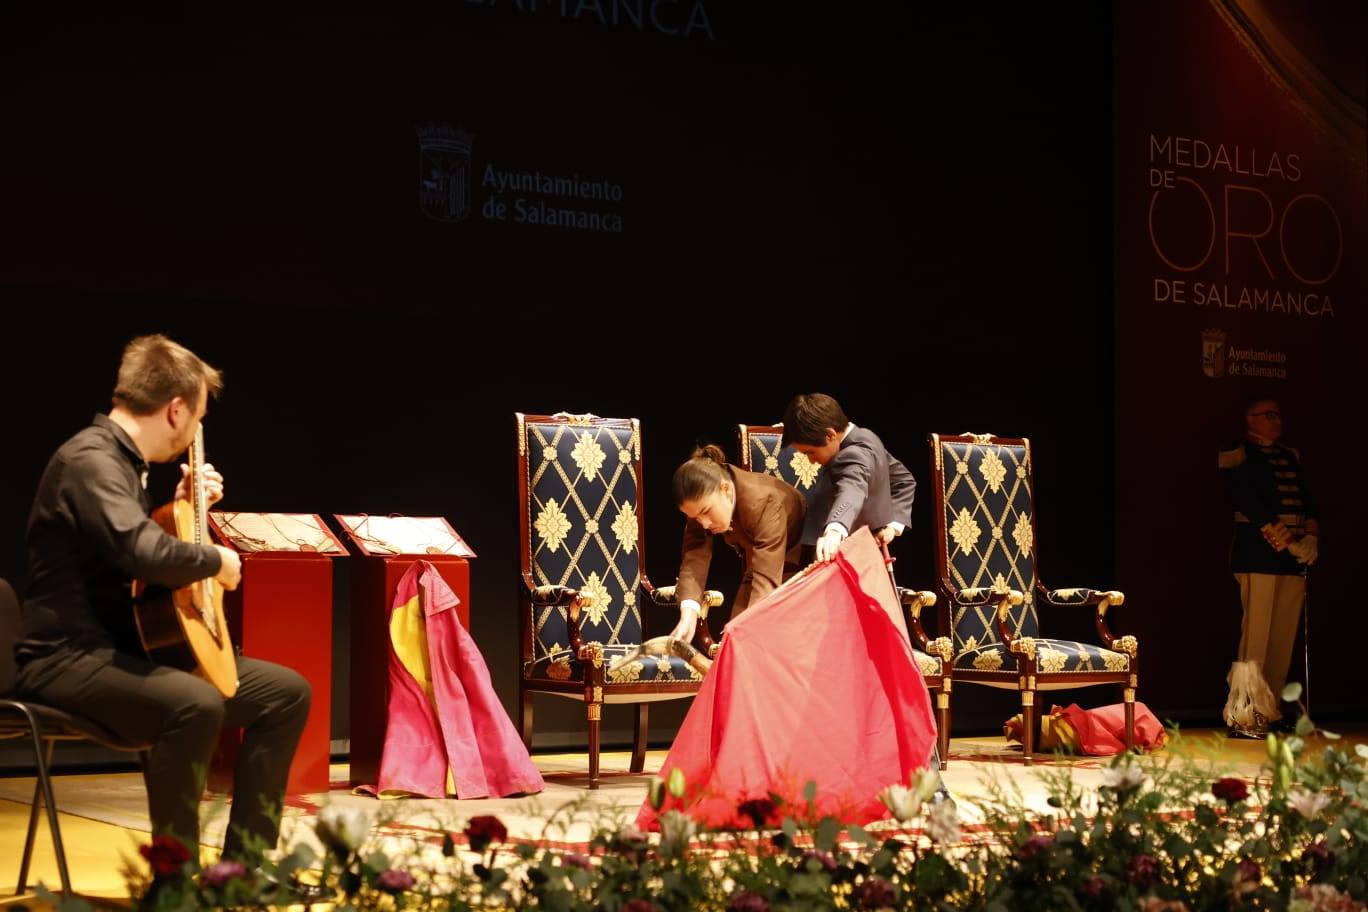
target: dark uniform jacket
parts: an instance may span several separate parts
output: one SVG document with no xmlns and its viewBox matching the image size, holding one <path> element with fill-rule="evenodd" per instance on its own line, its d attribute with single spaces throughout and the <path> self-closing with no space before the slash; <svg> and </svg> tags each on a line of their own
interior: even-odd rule
<svg viewBox="0 0 1368 912">
<path fill-rule="evenodd" d="M 1305 485 L 1297 451 L 1278 443 L 1266 445 L 1248 440 L 1220 452 L 1219 464 L 1234 513 L 1234 532 L 1231 549 L 1231 570 L 1236 573 L 1259 573 L 1281 575 L 1302 575 L 1306 570 L 1289 551 L 1276 551 L 1268 542 L 1260 528 L 1266 524 L 1282 522 L 1296 539 L 1303 534 L 1305 521 L 1315 518 L 1315 508 Z"/>
</svg>

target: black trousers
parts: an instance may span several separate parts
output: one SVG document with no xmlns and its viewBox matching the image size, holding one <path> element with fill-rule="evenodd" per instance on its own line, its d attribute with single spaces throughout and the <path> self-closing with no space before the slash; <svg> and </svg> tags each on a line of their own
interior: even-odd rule
<svg viewBox="0 0 1368 912">
<path fill-rule="evenodd" d="M 153 832 L 173 835 L 196 852 L 199 841 L 199 805 L 206 773 L 223 726 L 244 728 L 244 738 L 234 772 L 233 800 L 223 856 L 240 857 L 246 834 L 264 840 L 268 849 L 275 848 L 288 772 L 310 708 L 311 688 L 306 680 L 289 668 L 241 656 L 237 660 L 240 685 L 235 697 L 225 700 L 211 684 L 195 675 L 153 663 L 146 658 L 106 648 L 64 648 L 26 662 L 20 667 L 16 690 L 21 696 L 95 721 L 121 737 L 155 743 L 144 772 Z"/>
</svg>

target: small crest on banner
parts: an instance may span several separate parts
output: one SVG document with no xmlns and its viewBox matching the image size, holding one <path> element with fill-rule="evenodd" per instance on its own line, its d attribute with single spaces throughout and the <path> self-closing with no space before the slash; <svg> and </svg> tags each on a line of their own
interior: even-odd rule
<svg viewBox="0 0 1368 912">
<path fill-rule="evenodd" d="M 446 124 L 428 123 L 417 128 L 420 154 L 419 181 L 418 187 L 420 208 L 426 216 L 438 221 L 455 222 L 465 220 L 470 214 L 472 196 L 471 183 L 471 151 L 474 135 L 460 128 L 454 128 Z"/>
<path fill-rule="evenodd" d="M 1226 332 L 1215 328 L 1202 330 L 1202 370 L 1207 377 L 1218 379 L 1224 376 L 1225 372 Z"/>
</svg>

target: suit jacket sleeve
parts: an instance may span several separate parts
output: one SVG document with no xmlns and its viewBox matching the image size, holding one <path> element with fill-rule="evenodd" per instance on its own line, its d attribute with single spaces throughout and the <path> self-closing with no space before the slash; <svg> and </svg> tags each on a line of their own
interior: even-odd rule
<svg viewBox="0 0 1368 912">
<path fill-rule="evenodd" d="M 789 522 L 782 503 L 777 497 L 771 495 L 766 498 L 757 523 L 752 532 L 752 547 L 750 565 L 745 571 L 743 583 L 750 583 L 745 604 L 738 600 L 734 610 L 740 611 L 763 598 L 776 588 L 782 580 L 788 547 L 787 540 Z"/>
<path fill-rule="evenodd" d="M 824 528 L 831 523 L 839 523 L 849 532 L 862 511 L 868 495 L 869 483 L 873 473 L 873 462 L 875 455 L 869 447 L 857 444 L 843 448 L 827 466 L 834 492 L 832 506 L 822 526 Z"/>
<path fill-rule="evenodd" d="M 694 520 L 686 520 L 683 542 L 681 563 L 676 590 L 677 601 L 682 602 L 687 599 L 701 601 L 713 550 L 713 537 L 706 532 Z"/>
<path fill-rule="evenodd" d="M 904 527 L 911 527 L 912 511 L 916 487 L 915 477 L 898 459 L 889 454 L 889 478 L 893 521 L 902 523 Z"/>
</svg>

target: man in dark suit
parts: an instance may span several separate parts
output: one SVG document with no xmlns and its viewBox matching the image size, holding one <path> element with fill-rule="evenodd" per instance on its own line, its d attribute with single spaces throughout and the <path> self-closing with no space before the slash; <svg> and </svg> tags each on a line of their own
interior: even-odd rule
<svg viewBox="0 0 1368 912">
<path fill-rule="evenodd" d="M 803 538 L 804 544 L 815 545 L 817 561 L 831 560 L 844 537 L 867 525 L 881 541 L 888 543 L 909 525 L 916 484 L 912 475 L 901 462 L 891 455 L 875 433 L 852 424 L 837 401 L 828 395 L 817 393 L 796 396 L 784 412 L 783 444 L 802 452 L 825 469 L 819 476 L 809 509 Z"/>
<path fill-rule="evenodd" d="M 879 540 L 888 544 L 910 524 L 916 484 L 909 470 L 887 450 L 876 434 L 851 422 L 835 398 L 820 392 L 795 396 L 784 412 L 782 445 L 792 447 L 823 467 L 810 503 L 803 538 L 804 545 L 815 545 L 815 559 L 821 562 L 832 560 L 845 537 L 862 527 L 869 526 Z M 953 800 L 941 782 L 932 798 L 937 802 Z M 940 767 L 938 749 L 933 745 L 929 769 L 934 772 Z"/>
</svg>

